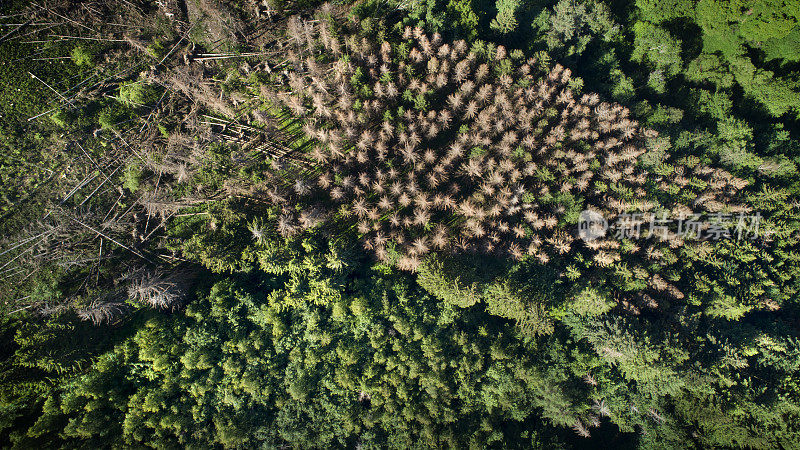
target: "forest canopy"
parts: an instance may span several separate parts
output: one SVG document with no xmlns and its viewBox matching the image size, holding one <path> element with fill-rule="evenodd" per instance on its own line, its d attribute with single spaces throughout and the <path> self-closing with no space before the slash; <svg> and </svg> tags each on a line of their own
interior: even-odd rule
<svg viewBox="0 0 800 450">
<path fill-rule="evenodd" d="M 79 2 L 44 0 L 0 5 L 0 310 L 0 444 L 4 447 L 391 448 L 794 448 L 800 440 L 799 215 L 800 113 L 800 5 L 785 1 L 515 0 L 316 1 L 131 0 Z"/>
</svg>

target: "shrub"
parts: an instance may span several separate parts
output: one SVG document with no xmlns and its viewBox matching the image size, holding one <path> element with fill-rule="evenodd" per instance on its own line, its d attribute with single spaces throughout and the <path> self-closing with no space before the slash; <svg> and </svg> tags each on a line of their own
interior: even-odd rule
<svg viewBox="0 0 800 450">
<path fill-rule="evenodd" d="M 135 108 L 151 105 L 157 102 L 162 92 L 161 88 L 148 84 L 144 80 L 139 80 L 121 84 L 118 98 L 124 105 Z"/>
<path fill-rule="evenodd" d="M 70 55 L 72 60 L 76 65 L 81 66 L 85 66 L 89 67 L 94 65 L 94 54 L 89 50 L 85 47 L 80 45 L 73 48 Z"/>
<path fill-rule="evenodd" d="M 131 192 L 135 192 L 139 189 L 143 172 L 139 166 L 131 164 L 132 165 L 128 165 L 123 173 L 123 187 Z"/>
<path fill-rule="evenodd" d="M 62 128 L 66 128 L 69 118 L 68 113 L 62 109 L 57 111 L 51 115 L 51 119 L 58 127 Z"/>
</svg>

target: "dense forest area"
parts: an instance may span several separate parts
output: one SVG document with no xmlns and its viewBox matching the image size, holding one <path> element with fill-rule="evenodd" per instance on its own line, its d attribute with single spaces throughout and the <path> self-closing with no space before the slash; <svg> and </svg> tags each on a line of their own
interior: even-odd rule
<svg viewBox="0 0 800 450">
<path fill-rule="evenodd" d="M 0 5 L 0 441 L 2 447 L 305 448 L 799 448 L 800 430 L 800 2 L 781 0 L 335 0 L 105 0 L 13 0 Z"/>
</svg>

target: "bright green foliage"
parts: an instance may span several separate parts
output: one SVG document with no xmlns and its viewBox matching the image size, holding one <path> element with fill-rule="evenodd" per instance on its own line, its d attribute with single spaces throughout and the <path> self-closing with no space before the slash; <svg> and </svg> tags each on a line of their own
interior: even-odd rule
<svg viewBox="0 0 800 450">
<path fill-rule="evenodd" d="M 660 81 L 651 81 L 650 85 L 658 92 L 664 92 L 664 80 L 678 74 L 682 68 L 681 49 L 681 42 L 673 37 L 664 29 L 645 22 L 637 22 L 633 28 L 635 36 L 633 53 L 631 59 L 640 63 L 647 62 L 654 70 L 651 74 L 651 80 L 660 78 Z"/>
<path fill-rule="evenodd" d="M 548 317 L 545 305 L 536 300 L 527 299 L 525 294 L 514 289 L 507 283 L 496 282 L 487 287 L 484 296 L 488 313 L 493 315 L 510 319 L 515 323 L 524 334 L 532 336 L 549 334 L 553 332 L 553 321 Z"/>
<path fill-rule="evenodd" d="M 497 11 L 497 16 L 492 21 L 490 25 L 491 28 L 503 34 L 507 34 L 514 31 L 518 25 L 516 14 L 519 7 L 519 0 L 498 0 L 496 5 Z"/>
<path fill-rule="evenodd" d="M 692 0 L 637 0 L 636 5 L 640 10 L 644 20 L 650 21 L 654 23 L 661 23 L 681 17 L 686 17 L 691 15 L 694 7 Z"/>
<path fill-rule="evenodd" d="M 760 66 L 759 61 L 752 57 L 753 50 L 765 47 L 767 59 L 789 61 L 796 61 L 800 56 L 797 46 L 791 48 L 786 44 L 797 40 L 798 26 L 800 19 L 800 7 L 794 2 L 763 0 L 753 2 L 739 1 L 702 0 L 692 7 L 682 2 L 671 9 L 660 2 L 637 2 L 644 18 L 653 23 L 661 23 L 677 17 L 686 17 L 694 20 L 702 32 L 702 53 L 698 57 L 694 71 L 714 72 L 720 69 L 713 62 L 713 55 L 718 55 L 727 67 L 721 70 L 730 73 L 748 96 L 762 104 L 771 115 L 780 116 L 791 111 L 797 112 L 797 106 L 800 102 L 800 84 L 790 76 L 779 74 Z M 647 24 L 650 34 L 654 40 L 667 31 L 658 31 L 657 26 Z M 646 22 L 639 22 L 633 27 L 639 37 L 637 27 L 642 28 Z M 702 79 L 709 76 L 698 74 L 689 78 Z"/>
<path fill-rule="evenodd" d="M 102 48 L 66 40 L 38 46 L 13 39 L 1 41 L 0 82 L 0 213 L 3 310 L 16 312 L 0 319 L 0 446 L 15 448 L 749 448 L 796 448 L 800 438 L 800 345 L 796 319 L 800 313 L 800 221 L 798 217 L 800 4 L 776 0 L 655 0 L 609 1 L 423 0 L 409 3 L 365 1 L 339 16 L 348 5 L 312 12 L 315 0 L 244 9 L 243 2 L 190 1 L 169 20 L 165 6 L 152 9 L 163 32 L 122 30 Z M 576 240 L 569 250 L 508 260 L 481 253 L 427 252 L 415 272 L 397 271 L 398 246 L 387 246 L 386 262 L 374 264 L 346 210 L 334 210 L 328 223 L 309 225 L 304 233 L 280 233 L 280 217 L 307 212 L 273 189 L 283 183 L 296 190 L 286 174 L 334 169 L 313 159 L 313 145 L 329 142 L 338 122 L 360 123 L 362 115 L 389 102 L 378 90 L 404 78 L 420 82 L 378 117 L 393 125 L 409 111 L 420 118 L 434 107 L 463 114 L 470 104 L 453 96 L 465 81 L 427 79 L 419 71 L 432 67 L 447 75 L 456 63 L 451 52 L 433 50 L 420 65 L 385 71 L 379 49 L 372 64 L 357 39 L 346 41 L 340 62 L 367 61 L 341 81 L 354 87 L 353 118 L 321 115 L 314 138 L 291 111 L 278 111 L 270 87 L 326 86 L 340 100 L 331 70 L 287 84 L 287 53 L 272 44 L 296 40 L 284 27 L 292 10 L 331 24 L 329 32 L 344 39 L 356 29 L 371 43 L 388 41 L 393 60 L 409 61 L 411 46 L 399 38 L 409 24 L 452 50 L 458 38 L 483 58 L 509 57 L 493 62 L 473 90 L 501 82 L 547 89 L 515 71 L 524 64 L 533 75 L 559 64 L 571 71 L 572 96 L 549 95 L 562 107 L 543 107 L 542 117 L 576 123 L 581 98 L 623 102 L 626 120 L 655 130 L 631 164 L 649 175 L 635 190 L 624 182 L 598 181 L 576 194 L 574 173 L 589 170 L 598 178 L 618 141 L 592 146 L 571 141 L 572 126 L 560 142 L 522 144 L 509 135 L 507 174 L 517 162 L 538 162 L 537 151 L 565 161 L 531 168 L 537 180 L 561 184 L 511 195 L 507 208 L 524 203 L 558 207 L 558 227 L 572 234 L 577 215 L 591 197 L 639 202 L 652 212 L 676 214 L 699 205 L 724 213 L 757 212 L 763 215 L 759 239 L 657 243 L 618 239 L 601 250 L 611 258 L 598 267 L 591 244 Z M 104 301 L 128 298 L 132 278 L 149 264 L 190 270 L 197 276 L 179 309 L 152 311 Z M 306 76 L 327 57 L 315 50 L 298 56 L 295 69 Z M 443 141 L 473 132 L 458 125 L 420 150 L 418 165 Z M 29 122 L 29 118 L 63 103 L 29 71 L 74 101 Z M 98 326 L 90 322 L 102 305 L 122 308 Z M 217 62 L 190 60 L 202 52 L 232 53 Z M 353 181 L 371 202 L 380 200 L 371 183 Z M 569 174 L 573 161 L 591 152 L 597 159 Z M 267 15 L 266 41 L 249 41 Z M 464 150 L 473 156 L 492 156 L 480 142 Z M 512 119 L 527 102 L 513 97 L 507 109 Z M 373 137 L 387 130 L 377 123 L 367 126 Z M 321 109 L 308 97 L 297 109 Z M 706 196 L 724 189 L 730 202 Z M 560 237 L 548 232 L 541 239 L 549 246 Z M 38 50 L 58 59 L 35 61 Z M 317 207 L 324 200 L 311 196 L 307 206 Z M 399 126 L 392 135 L 416 131 Z"/>
<path fill-rule="evenodd" d="M 571 312 L 580 316 L 598 316 L 606 313 L 613 308 L 614 304 L 609 298 L 607 294 L 600 292 L 595 288 L 589 287 L 585 287 L 575 292 L 571 302 L 567 303 L 565 306 L 566 311 Z"/>
<path fill-rule="evenodd" d="M 231 282 L 218 283 L 181 318 L 150 320 L 131 338 L 98 359 L 90 372 L 65 385 L 44 408 L 44 412 L 25 439 L 50 436 L 66 423 L 60 434 L 68 442 L 102 442 L 115 445 L 181 446 L 218 445 L 226 448 L 257 445 L 302 447 L 368 445 L 410 448 L 462 446 L 485 441 L 517 446 L 533 436 L 555 444 L 557 435 L 541 435 L 543 424 L 530 417 L 531 408 L 550 400 L 539 396 L 557 395 L 572 415 L 586 408 L 567 399 L 576 393 L 551 373 L 537 373 L 523 369 L 523 362 L 533 357 L 512 339 L 511 327 L 492 321 L 470 323 L 452 317 L 443 322 L 442 311 L 396 276 L 359 280 L 349 287 L 367 295 L 362 301 L 378 315 L 366 320 L 356 309 L 331 322 L 330 308 L 305 301 L 288 308 L 282 301 L 290 292 L 274 287 L 255 297 Z M 564 421 L 563 413 L 552 418 L 556 423 Z M 510 425 L 506 431 L 496 432 L 504 422 Z M 276 336 L 275 327 L 286 330 Z M 473 336 L 475 326 L 483 331 Z"/>
<path fill-rule="evenodd" d="M 62 128 L 66 128 L 68 124 L 69 118 L 68 113 L 63 110 L 59 110 L 52 114 L 51 118 L 56 125 Z"/>
<path fill-rule="evenodd" d="M 596 40 L 607 42 L 615 38 L 619 32 L 619 27 L 612 20 L 607 8 L 603 3 L 589 2 L 578 2 L 574 0 L 561 0 L 549 11 L 544 11 L 534 20 L 534 28 L 544 35 L 545 41 L 550 50 L 564 56 L 579 55 L 584 52 L 591 41 Z"/>
<path fill-rule="evenodd" d="M 136 108 L 144 106 L 150 106 L 158 100 L 161 94 L 161 90 L 157 86 L 151 85 L 142 80 L 122 84 L 119 89 L 119 101 L 125 105 L 131 107 Z"/>
<path fill-rule="evenodd" d="M 79 66 L 89 66 L 93 65 L 94 61 L 94 56 L 88 48 L 81 46 L 77 46 L 73 48 L 71 54 L 71 58 L 73 62 Z"/>
<path fill-rule="evenodd" d="M 431 294 L 447 303 L 464 308 L 472 306 L 480 300 L 480 294 L 476 283 L 465 283 L 461 280 L 473 278 L 457 269 L 459 267 L 451 262 L 446 267 L 440 260 L 433 258 L 429 258 L 419 269 L 419 275 L 418 280 L 419 284 Z"/>
<path fill-rule="evenodd" d="M 702 83 L 711 83 L 722 88 L 729 88 L 733 86 L 734 82 L 734 77 L 727 69 L 718 55 L 714 54 L 702 54 L 688 63 L 684 75 L 687 80 Z"/>
<path fill-rule="evenodd" d="M 504 447 L 524 446 L 534 438 L 552 447 L 567 435 L 550 426 L 593 429 L 591 423 L 602 417 L 626 431 L 645 429 L 650 440 L 680 445 L 690 441 L 684 427 L 701 432 L 705 445 L 747 445 L 760 448 L 786 444 L 797 438 L 791 424 L 800 417 L 797 404 L 781 395 L 784 388 L 771 382 L 752 383 L 796 370 L 800 363 L 799 343 L 747 328 L 726 327 L 688 346 L 682 331 L 582 308 L 597 308 L 601 294 L 594 287 L 580 290 L 573 305 L 550 328 L 551 335 L 528 340 L 518 339 L 518 326 L 482 313 L 480 304 L 457 310 L 424 294 L 410 275 L 375 271 L 354 264 L 345 274 L 341 300 L 321 304 L 314 290 L 298 291 L 286 277 L 217 282 L 186 309 L 185 315 L 155 317 L 140 325 L 137 332 L 97 359 L 92 366 L 51 391 L 31 427 L 12 438 L 20 445 L 51 443 L 113 445 L 253 447 L 257 445 L 306 447 L 362 445 L 410 448 L 449 447 L 491 442 Z M 494 284 L 486 289 L 485 300 L 489 306 L 514 304 L 514 284 Z M 320 279 L 310 267 L 291 276 L 306 285 Z M 41 345 L 27 339 L 18 341 L 29 354 Z M 751 402 L 756 394 L 771 397 L 760 407 Z M 732 408 L 746 408 L 745 416 L 725 414 Z M 700 366 L 693 363 L 699 354 L 708 355 Z M 531 414 L 538 410 L 549 426 Z"/>
<path fill-rule="evenodd" d="M 129 165 L 123 173 L 123 182 L 122 186 L 127 189 L 133 192 L 137 191 L 139 189 L 143 172 L 139 166 L 133 165 Z"/>
<path fill-rule="evenodd" d="M 457 22 L 463 30 L 465 30 L 466 37 L 473 39 L 477 37 L 477 29 L 479 20 L 479 16 L 473 7 L 473 0 L 451 0 L 447 5 L 447 12 L 457 18 Z"/>
</svg>

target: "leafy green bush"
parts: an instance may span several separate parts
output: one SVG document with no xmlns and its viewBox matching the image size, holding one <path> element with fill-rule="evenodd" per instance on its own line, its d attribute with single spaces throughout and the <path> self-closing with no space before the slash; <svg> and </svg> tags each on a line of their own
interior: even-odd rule
<svg viewBox="0 0 800 450">
<path fill-rule="evenodd" d="M 95 56 L 87 47 L 80 45 L 73 48 L 70 55 L 72 60 L 76 65 L 90 67 L 94 65 L 94 60 Z"/>
<path fill-rule="evenodd" d="M 118 123 L 122 121 L 126 114 L 118 105 L 110 104 L 103 108 L 98 112 L 97 119 L 100 126 L 104 129 L 114 129 Z"/>
<path fill-rule="evenodd" d="M 143 80 L 138 80 L 121 84 L 119 90 L 119 94 L 118 98 L 120 102 L 129 107 L 136 108 L 144 106 L 151 106 L 158 101 L 163 91 L 163 89 L 158 86 L 150 84 Z"/>
<path fill-rule="evenodd" d="M 54 113 L 50 116 L 52 120 L 58 127 L 62 128 L 66 128 L 70 118 L 68 113 L 64 109 L 60 109 Z"/>
<path fill-rule="evenodd" d="M 125 169 L 122 176 L 123 186 L 126 190 L 127 189 L 132 192 L 135 192 L 139 189 L 143 173 L 143 171 L 139 165 L 135 164 L 129 164 Z"/>
</svg>

